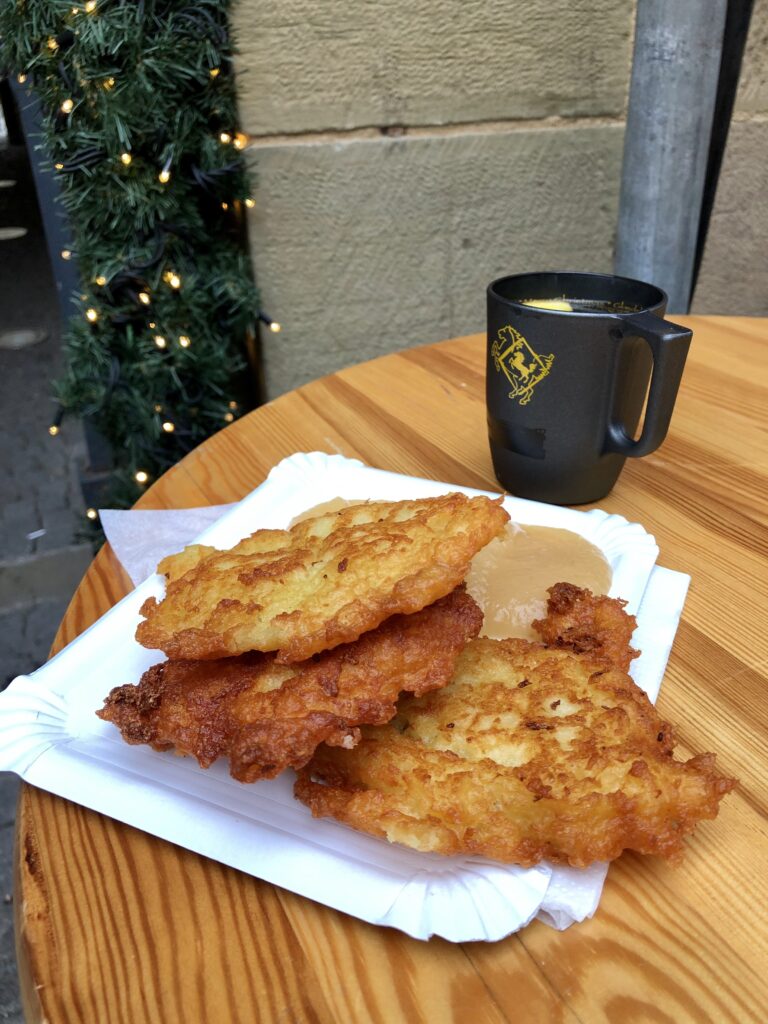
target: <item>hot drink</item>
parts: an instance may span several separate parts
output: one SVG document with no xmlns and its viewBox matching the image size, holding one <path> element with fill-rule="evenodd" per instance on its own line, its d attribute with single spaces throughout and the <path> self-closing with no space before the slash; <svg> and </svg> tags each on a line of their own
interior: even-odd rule
<svg viewBox="0 0 768 1024">
<path fill-rule="evenodd" d="M 638 457 L 656 450 L 666 435 L 692 332 L 663 320 L 667 295 L 653 285 L 609 275 L 569 273 L 535 273 L 503 278 L 488 286 L 488 340 L 486 390 L 490 447 L 496 476 L 506 489 L 519 496 L 560 504 L 578 504 L 595 501 L 611 491 L 627 456 Z M 647 390 L 648 400 L 640 437 L 634 440 Z"/>
<path fill-rule="evenodd" d="M 562 296 L 557 298 L 528 298 L 519 300 L 522 305 L 553 311 L 566 312 L 597 313 L 627 313 L 640 312 L 642 306 L 629 304 L 621 300 L 568 297 Z"/>
</svg>

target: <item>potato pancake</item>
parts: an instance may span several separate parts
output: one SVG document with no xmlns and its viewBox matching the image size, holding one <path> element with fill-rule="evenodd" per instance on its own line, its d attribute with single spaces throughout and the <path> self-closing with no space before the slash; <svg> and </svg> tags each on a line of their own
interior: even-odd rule
<svg viewBox="0 0 768 1024">
<path fill-rule="evenodd" d="M 397 716 L 385 727 L 364 729 L 362 741 L 351 752 L 320 747 L 296 783 L 296 795 L 318 816 L 331 816 L 357 829 L 421 850 L 446 854 L 474 854 L 529 867 L 543 860 L 580 867 L 617 858 L 626 848 L 676 861 L 682 857 L 684 839 L 702 819 L 715 818 L 720 800 L 736 783 L 716 772 L 713 754 L 701 754 L 683 763 L 673 758 L 674 734 L 630 677 L 606 658 L 604 648 L 617 652 L 603 632 L 601 643 L 591 643 L 594 655 L 520 640 L 475 639 L 461 653 L 452 683 L 435 694 L 401 701 Z M 588 591 L 570 594 L 578 617 L 580 644 L 589 634 L 586 618 L 590 600 L 598 610 L 602 629 L 606 615 L 624 614 L 620 602 L 591 597 Z"/>
<path fill-rule="evenodd" d="M 145 647 L 162 649 L 170 659 L 216 659 L 253 651 L 276 651 L 278 663 L 289 664 L 355 640 L 394 614 L 413 614 L 454 590 L 465 578 L 472 556 L 499 533 L 510 518 L 498 501 L 453 493 L 435 498 L 395 502 L 366 502 L 299 522 L 289 530 L 259 530 L 226 552 L 195 545 L 163 560 L 157 570 L 168 577 L 164 600 L 148 599 L 140 609 L 145 620 L 139 624 L 135 638 Z"/>
<path fill-rule="evenodd" d="M 192 754 L 205 769 L 221 756 L 229 757 L 232 777 L 247 783 L 276 775 L 285 768 L 303 766 L 321 742 L 350 748 L 359 740 L 361 723 L 385 723 L 396 713 L 395 703 L 402 690 L 421 695 L 450 681 L 457 657 L 467 641 L 479 634 L 483 613 L 462 587 L 416 614 L 395 616 L 358 640 L 291 666 L 279 665 L 273 654 L 254 653 L 227 659 L 203 661 L 169 661 L 147 670 L 138 684 L 113 688 L 98 716 L 116 725 L 128 743 L 145 743 L 162 750 L 174 747 L 180 754 Z"/>
</svg>

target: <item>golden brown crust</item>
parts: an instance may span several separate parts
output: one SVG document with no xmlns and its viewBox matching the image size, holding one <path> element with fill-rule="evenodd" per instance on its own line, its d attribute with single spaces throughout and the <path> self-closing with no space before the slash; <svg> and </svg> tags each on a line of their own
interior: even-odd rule
<svg viewBox="0 0 768 1024">
<path fill-rule="evenodd" d="M 597 659 L 624 672 L 628 671 L 632 659 L 638 656 L 638 652 L 630 646 L 630 641 L 637 624 L 635 617 L 624 612 L 626 601 L 592 594 L 590 590 L 560 581 L 548 590 L 547 616 L 543 619 L 533 621 L 532 626 L 547 646 L 590 655 L 593 660 Z"/>
<path fill-rule="evenodd" d="M 350 746 L 359 740 L 359 724 L 387 722 L 395 713 L 395 703 L 402 690 L 421 695 L 449 681 L 458 655 L 467 641 L 479 634 L 483 613 L 462 588 L 414 615 L 397 615 L 359 640 L 295 665 L 281 666 L 272 654 L 254 653 L 216 661 L 169 661 L 148 670 L 137 685 L 118 686 L 108 696 L 99 717 L 116 725 L 128 743 L 146 743 L 161 751 L 174 746 L 179 753 L 193 755 L 204 768 L 220 757 L 229 756 L 231 774 L 244 783 L 274 776 L 287 767 L 301 767 L 320 743 Z"/>
<path fill-rule="evenodd" d="M 401 702 L 397 717 L 383 728 L 364 728 L 361 741 L 351 752 L 320 747 L 297 781 L 295 794 L 318 816 L 332 816 L 353 827 L 425 851 L 483 855 L 528 867 L 544 859 L 578 867 L 618 857 L 625 848 L 660 855 L 674 862 L 682 857 L 684 839 L 701 819 L 716 817 L 719 801 L 736 783 L 716 772 L 713 754 L 703 754 L 681 763 L 673 758 L 674 734 L 628 675 L 606 664 L 604 652 L 614 648 L 605 635 L 595 656 L 518 640 L 479 639 L 471 642 L 460 656 L 452 682 L 439 692 Z M 586 625 L 587 596 L 576 596 L 580 627 Z M 606 607 L 598 597 L 591 605 L 602 614 Z"/>
<path fill-rule="evenodd" d="M 172 659 L 216 659 L 253 650 L 277 651 L 280 663 L 292 663 L 352 641 L 393 615 L 415 613 L 451 591 L 463 581 L 473 555 L 501 531 L 509 518 L 499 501 L 449 494 L 437 498 L 398 502 L 372 502 L 355 505 L 298 523 L 288 531 L 260 530 L 227 552 L 196 546 L 164 560 L 158 569 L 169 577 L 164 600 L 149 598 L 140 609 L 144 617 L 135 636 L 144 646 L 163 650 Z"/>
</svg>

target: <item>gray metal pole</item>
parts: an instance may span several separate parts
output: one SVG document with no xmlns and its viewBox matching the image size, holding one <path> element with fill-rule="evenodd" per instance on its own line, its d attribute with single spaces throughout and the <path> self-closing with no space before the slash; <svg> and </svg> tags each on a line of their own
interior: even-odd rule
<svg viewBox="0 0 768 1024">
<path fill-rule="evenodd" d="M 633 62 L 623 160 L 618 229 L 614 265 L 615 273 L 652 282 L 669 293 L 669 312 L 684 313 L 689 309 L 698 231 L 721 54 L 727 0 L 638 0 Z"/>
</svg>

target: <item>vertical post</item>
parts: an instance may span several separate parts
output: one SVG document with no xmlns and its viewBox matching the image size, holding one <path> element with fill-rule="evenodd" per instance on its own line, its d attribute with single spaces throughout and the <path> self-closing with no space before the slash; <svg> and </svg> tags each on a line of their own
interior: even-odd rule
<svg viewBox="0 0 768 1024">
<path fill-rule="evenodd" d="M 41 132 L 41 110 L 36 97 L 29 86 L 23 87 L 10 80 L 11 90 L 16 101 L 20 120 L 22 125 L 30 164 L 32 171 L 54 280 L 59 298 L 62 326 L 73 313 L 72 294 L 80 289 L 80 275 L 76 257 L 68 261 L 63 261 L 60 256 L 61 250 L 71 247 L 72 241 L 66 216 L 59 202 L 59 188 L 53 173 L 42 168 L 43 161 L 37 149 L 38 137 Z"/>
<path fill-rule="evenodd" d="M 686 313 L 690 304 L 699 224 L 721 56 L 727 0 L 638 0 L 634 52 L 624 149 L 618 227 L 614 267 L 615 273 L 652 282 L 669 294 L 669 312 Z"/>
<path fill-rule="evenodd" d="M 81 289 L 81 278 L 76 252 L 71 260 L 63 260 L 59 253 L 73 244 L 67 217 L 60 203 L 60 189 L 52 171 L 42 169 L 44 161 L 38 150 L 38 138 L 41 133 L 42 110 L 31 87 L 23 88 L 11 79 L 10 85 L 17 105 L 37 194 L 38 203 L 54 280 L 58 295 L 62 330 L 75 311 L 73 295 Z M 111 479 L 111 473 L 114 463 L 114 454 L 107 440 L 86 416 L 83 420 L 84 434 L 90 463 L 80 471 L 80 485 L 86 507 L 98 507 Z"/>
</svg>

